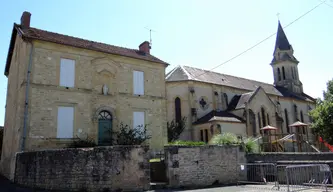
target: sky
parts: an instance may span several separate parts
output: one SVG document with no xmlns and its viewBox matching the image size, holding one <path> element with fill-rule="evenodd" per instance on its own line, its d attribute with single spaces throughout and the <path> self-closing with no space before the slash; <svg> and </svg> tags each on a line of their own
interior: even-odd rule
<svg viewBox="0 0 333 192">
<path fill-rule="evenodd" d="M 0 7 L 0 21 L 1 25 L 0 38 L 0 69 L 3 70 L 0 75 L 0 126 L 4 124 L 7 82 L 7 78 L 3 74 L 5 66 L 13 23 L 19 23 L 23 11 L 28 11 L 32 14 L 31 19 L 31 26 L 36 28 L 119 46 L 131 48 L 137 48 L 140 43 L 149 39 L 149 32 L 147 28 L 153 29 L 151 54 L 169 63 L 166 73 L 178 65 L 186 65 L 218 72 L 256 80 L 268 83 L 273 83 L 273 73 L 270 64 L 272 57 L 275 41 L 274 35 L 249 51 L 222 65 L 226 61 L 243 52 L 276 32 L 279 18 L 283 27 L 287 25 L 322 2 L 318 0 L 244 0 L 240 1 L 222 0 L 158 0 L 100 0 L 96 1 L 80 0 L 67 0 L 48 1 L 32 0 L 28 1 L 20 0 L 13 1 L 3 0 Z M 286 28 L 285 32 L 290 43 L 293 47 L 295 56 L 299 61 L 299 76 L 303 84 L 304 92 L 315 98 L 322 97 L 322 92 L 326 87 L 326 83 L 333 78 L 333 57 L 331 56 L 333 48 L 333 0 L 326 0 L 326 2 L 308 14 L 302 17 Z"/>
</svg>

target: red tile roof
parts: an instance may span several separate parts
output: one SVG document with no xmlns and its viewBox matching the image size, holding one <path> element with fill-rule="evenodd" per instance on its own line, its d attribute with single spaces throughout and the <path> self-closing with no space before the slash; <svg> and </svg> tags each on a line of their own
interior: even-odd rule
<svg viewBox="0 0 333 192">
<path fill-rule="evenodd" d="M 132 49 L 121 47 L 116 46 L 103 43 L 87 40 L 71 36 L 60 34 L 39 29 L 30 27 L 30 28 L 22 30 L 19 24 L 14 24 L 13 33 L 16 33 L 16 30 L 21 31 L 23 38 L 33 39 L 45 41 L 70 46 L 91 50 L 101 52 L 129 57 L 149 61 L 168 65 L 169 64 L 150 54 L 146 54 L 136 49 Z M 5 72 L 5 74 L 8 73 L 10 63 L 7 63 L 12 59 L 7 58 L 7 62 Z M 10 48 L 13 47 L 13 45 L 11 45 Z M 11 42 L 11 44 L 14 43 L 15 42 Z"/>
</svg>

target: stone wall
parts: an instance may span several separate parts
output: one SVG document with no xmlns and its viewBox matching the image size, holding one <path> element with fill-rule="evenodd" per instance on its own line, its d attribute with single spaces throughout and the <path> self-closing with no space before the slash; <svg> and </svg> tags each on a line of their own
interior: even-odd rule
<svg viewBox="0 0 333 192">
<path fill-rule="evenodd" d="M 118 190 L 118 189 L 135 191 L 148 190 L 150 186 L 149 161 L 148 146 L 141 147 L 139 146 L 113 146 L 109 147 L 86 148 L 76 149 L 65 149 L 18 153 L 16 160 L 15 183 L 31 187 L 47 189 L 62 190 L 71 190 L 76 191 L 85 189 L 87 191 L 99 191 Z"/>
<path fill-rule="evenodd" d="M 246 162 L 244 152 L 240 151 L 238 146 L 200 146 L 196 147 L 182 146 L 167 146 L 165 149 L 165 159 L 167 170 L 167 176 L 169 180 L 169 187 L 200 187 L 209 186 L 213 184 L 235 184 L 238 179 L 238 162 Z"/>
<path fill-rule="evenodd" d="M 247 158 L 247 162 L 252 163 L 257 161 L 261 161 L 266 162 L 275 163 L 279 161 L 328 161 L 333 160 L 333 153 L 263 153 L 259 154 L 247 154 L 246 157 Z"/>
</svg>

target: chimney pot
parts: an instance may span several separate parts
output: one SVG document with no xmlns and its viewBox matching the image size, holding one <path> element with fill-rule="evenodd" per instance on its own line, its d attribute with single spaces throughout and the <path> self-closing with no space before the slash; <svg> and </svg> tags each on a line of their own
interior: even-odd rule
<svg viewBox="0 0 333 192">
<path fill-rule="evenodd" d="M 24 29 L 30 28 L 30 24 L 31 14 L 30 12 L 24 11 L 21 17 L 21 28 Z"/>
<path fill-rule="evenodd" d="M 150 51 L 151 47 L 149 42 L 147 41 L 145 41 L 139 45 L 139 51 L 140 51 L 146 54 L 150 54 Z"/>
</svg>

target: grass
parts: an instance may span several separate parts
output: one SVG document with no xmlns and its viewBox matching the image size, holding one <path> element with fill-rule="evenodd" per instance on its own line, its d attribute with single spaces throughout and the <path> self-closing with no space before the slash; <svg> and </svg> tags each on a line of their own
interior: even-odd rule
<svg viewBox="0 0 333 192">
<path fill-rule="evenodd" d="M 149 161 L 150 163 L 155 162 L 161 162 L 161 159 L 159 158 L 153 158 L 155 159 L 150 159 Z"/>
<path fill-rule="evenodd" d="M 197 141 L 185 141 L 180 140 L 176 141 L 168 143 L 169 146 L 202 146 L 207 144 L 205 142 Z"/>
</svg>

